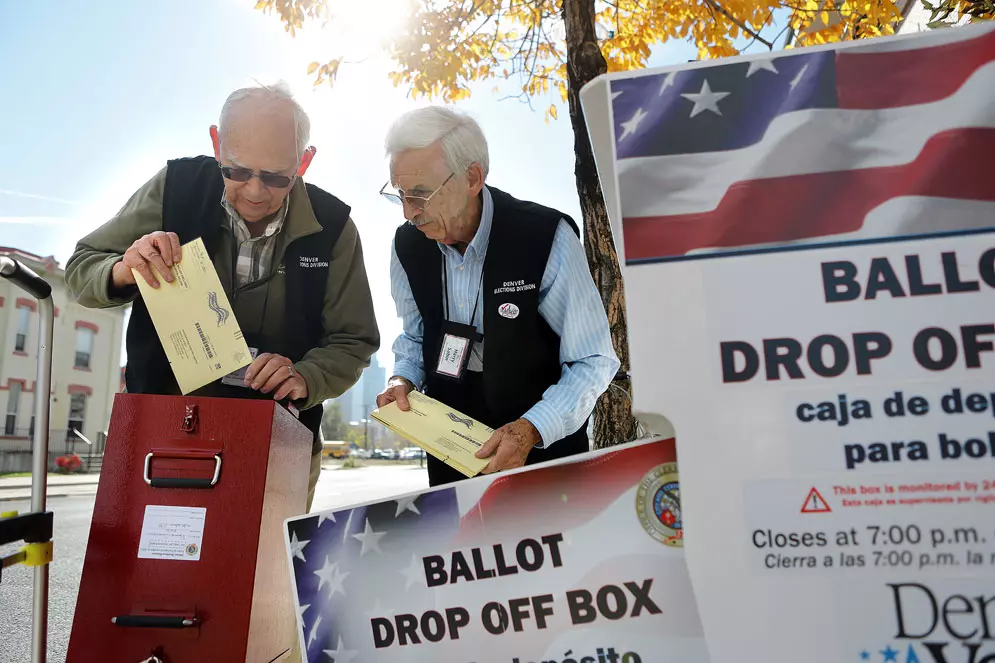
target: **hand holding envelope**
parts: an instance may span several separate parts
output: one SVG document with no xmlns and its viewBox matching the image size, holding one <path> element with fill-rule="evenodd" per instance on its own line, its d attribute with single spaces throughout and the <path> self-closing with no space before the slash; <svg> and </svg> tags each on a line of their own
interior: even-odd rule
<svg viewBox="0 0 995 663">
<path fill-rule="evenodd" d="M 489 459 L 477 459 L 475 453 L 493 436 L 493 429 L 417 391 L 411 391 L 407 396 L 410 407 L 407 411 L 401 411 L 396 402 L 392 402 L 372 412 L 370 416 L 390 429 L 445 463 L 469 477 L 477 475 L 488 464 Z"/>
<path fill-rule="evenodd" d="M 182 393 L 187 394 L 251 363 L 252 357 L 210 257 L 202 240 L 198 238 L 182 247 L 182 261 L 172 264 L 173 282 L 162 282 L 158 288 L 153 288 L 136 272 L 136 281 L 142 297 L 151 317 Z"/>
</svg>

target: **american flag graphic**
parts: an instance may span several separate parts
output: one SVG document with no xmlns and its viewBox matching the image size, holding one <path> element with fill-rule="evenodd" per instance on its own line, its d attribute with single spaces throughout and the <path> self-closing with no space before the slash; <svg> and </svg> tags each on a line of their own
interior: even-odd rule
<svg viewBox="0 0 995 663">
<path fill-rule="evenodd" d="M 399 591 L 410 605 L 424 604 L 430 598 L 422 566 L 414 551 L 438 548 L 438 540 L 451 540 L 459 530 L 459 512 L 455 488 L 445 489 L 337 512 L 318 515 L 289 523 L 290 552 L 296 578 L 298 606 L 308 661 L 326 661 L 330 663 L 358 663 L 371 658 L 358 656 L 364 648 L 358 644 L 369 640 L 370 620 L 374 617 L 392 617 Z"/>
<path fill-rule="evenodd" d="M 750 252 L 985 231 L 995 228 L 995 26 L 988 24 L 939 31 L 907 38 L 876 39 L 853 46 L 788 51 L 762 59 L 724 62 L 610 81 L 616 165 L 627 264 L 691 259 L 708 255 Z"/>
<path fill-rule="evenodd" d="M 329 663 L 364 663 L 368 661 L 457 661 L 461 663 L 510 662 L 515 655 L 539 655 L 570 627 L 562 604 L 548 629 L 494 636 L 480 629 L 480 607 L 486 602 L 545 592 L 558 593 L 572 587 L 601 587 L 608 578 L 649 569 L 661 573 L 659 605 L 669 614 L 650 616 L 614 627 L 620 634 L 641 629 L 653 642 L 669 631 L 686 638 L 701 634 L 694 605 L 674 609 L 667 603 L 671 596 L 692 595 L 682 554 L 653 540 L 638 524 L 636 502 L 629 496 L 648 472 L 661 464 L 675 462 L 676 450 L 672 439 L 596 453 L 575 462 L 555 463 L 526 471 L 473 479 L 457 484 L 350 509 L 315 514 L 287 521 L 286 534 L 306 661 Z M 525 574 L 429 588 L 422 559 L 426 555 L 449 557 L 451 551 L 480 547 L 486 557 L 494 543 L 507 542 L 513 558 L 514 543 L 525 537 L 539 537 L 554 532 L 564 533 L 564 567 L 546 575 Z M 451 606 L 466 606 L 472 622 L 457 639 L 375 649 L 370 620 L 377 616 L 391 620 L 402 614 L 420 615 L 427 610 L 442 611 Z M 621 549 L 605 545 L 605 536 L 614 527 L 616 532 L 629 530 L 634 540 Z M 668 594 L 662 577 L 672 569 L 677 578 Z M 603 624 L 592 631 L 603 638 Z"/>
</svg>

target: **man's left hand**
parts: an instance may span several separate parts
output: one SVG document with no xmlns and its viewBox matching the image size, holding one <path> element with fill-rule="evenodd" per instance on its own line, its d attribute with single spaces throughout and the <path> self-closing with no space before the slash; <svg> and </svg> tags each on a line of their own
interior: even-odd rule
<svg viewBox="0 0 995 663">
<path fill-rule="evenodd" d="M 245 384 L 253 389 L 265 393 L 275 392 L 273 398 L 278 401 L 288 397 L 294 401 L 306 398 L 308 393 L 306 381 L 296 372 L 292 361 L 283 356 L 269 353 L 261 353 L 246 370 L 245 379 Z"/>
<path fill-rule="evenodd" d="M 529 453 L 541 440 L 541 435 L 531 422 L 525 419 L 519 419 L 497 429 L 483 446 L 476 452 L 475 456 L 480 459 L 491 457 L 490 461 L 480 473 L 487 474 L 523 466 Z"/>
</svg>

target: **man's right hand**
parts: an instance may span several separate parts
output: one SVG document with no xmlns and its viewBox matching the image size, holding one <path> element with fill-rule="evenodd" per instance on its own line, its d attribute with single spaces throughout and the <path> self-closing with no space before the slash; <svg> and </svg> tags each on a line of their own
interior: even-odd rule
<svg viewBox="0 0 995 663">
<path fill-rule="evenodd" d="M 408 411 L 410 407 L 408 401 L 407 394 L 414 390 L 414 385 L 408 380 L 402 377 L 394 376 L 388 381 L 386 389 L 378 395 L 376 401 L 378 407 L 383 407 L 388 404 L 393 402 L 397 402 L 398 408 L 403 411 Z"/>
<path fill-rule="evenodd" d="M 137 284 L 132 269 L 136 270 L 152 288 L 156 288 L 160 285 L 155 273 L 156 271 L 170 284 L 174 278 L 171 267 L 181 261 L 181 247 L 177 233 L 157 231 L 139 238 L 126 251 L 121 261 L 114 265 L 111 276 L 113 287 L 120 290 Z"/>
</svg>

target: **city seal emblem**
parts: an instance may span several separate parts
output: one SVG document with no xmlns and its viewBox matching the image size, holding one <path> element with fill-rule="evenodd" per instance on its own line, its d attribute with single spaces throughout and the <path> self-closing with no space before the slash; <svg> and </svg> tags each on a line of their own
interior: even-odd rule
<svg viewBox="0 0 995 663">
<path fill-rule="evenodd" d="M 683 548 L 683 530 L 680 500 L 680 490 L 677 463 L 667 463 L 655 467 L 643 477 L 638 486 L 636 497 L 636 510 L 641 525 L 652 538 L 669 547 Z"/>
</svg>

